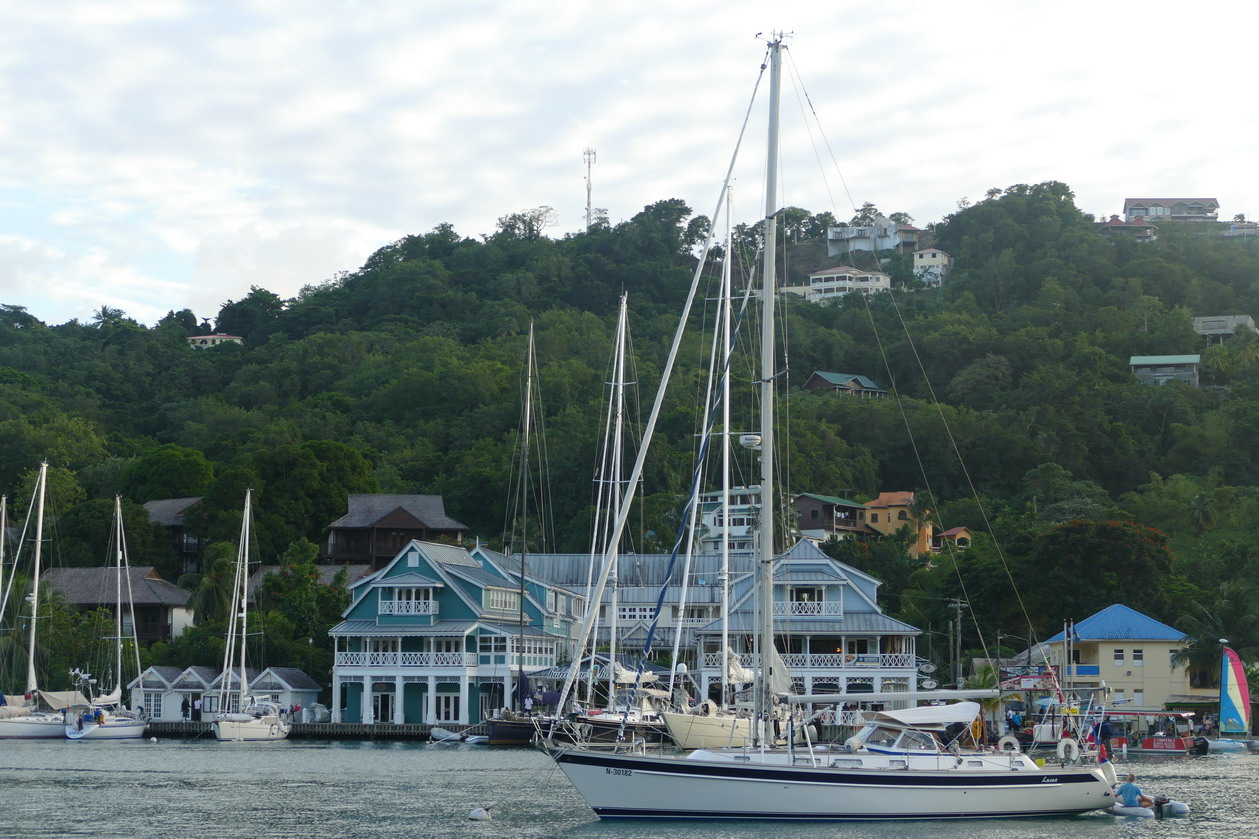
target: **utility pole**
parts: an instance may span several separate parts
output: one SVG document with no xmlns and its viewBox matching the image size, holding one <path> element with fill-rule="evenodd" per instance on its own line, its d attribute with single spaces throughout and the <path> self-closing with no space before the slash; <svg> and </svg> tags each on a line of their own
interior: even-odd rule
<svg viewBox="0 0 1259 839">
<path fill-rule="evenodd" d="M 961 657 L 962 641 L 962 609 L 969 606 L 968 602 L 958 599 L 953 599 L 949 606 L 955 610 L 956 616 L 954 622 L 955 629 L 954 636 L 955 649 L 954 662 L 954 682 L 957 689 L 962 688 L 962 661 Z"/>
<path fill-rule="evenodd" d="M 589 231 L 593 221 L 592 198 L 592 167 L 596 159 L 596 150 L 588 146 L 583 152 L 583 158 L 585 161 L 587 170 L 586 177 L 586 189 L 587 193 L 586 210 L 586 230 Z"/>
</svg>

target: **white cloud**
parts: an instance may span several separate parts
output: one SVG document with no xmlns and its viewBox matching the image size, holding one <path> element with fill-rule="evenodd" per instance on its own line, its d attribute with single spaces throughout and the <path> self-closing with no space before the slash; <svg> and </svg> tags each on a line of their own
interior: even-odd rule
<svg viewBox="0 0 1259 839">
<path fill-rule="evenodd" d="M 503 214 L 543 204 L 556 208 L 561 231 L 580 228 L 585 206 L 583 148 L 597 148 L 593 202 L 619 221 L 658 199 L 683 198 L 698 212 L 710 213 L 762 51 L 752 34 L 774 26 L 791 31 L 789 69 L 810 97 L 805 104 L 793 82 L 784 96 L 788 117 L 816 108 L 826 135 L 793 135 L 784 145 L 784 203 L 846 215 L 866 200 L 928 224 L 990 188 L 1055 179 L 1071 185 L 1086 212 L 1117 212 L 1126 196 L 1140 194 L 1216 196 L 1225 214 L 1258 212 L 1245 89 L 1255 11 L 1243 5 L 1222 16 L 1184 15 L 1178 3 L 1147 2 L 1138 16 L 1128 7 L 1075 3 L 1036 6 L 984 0 L 946 4 L 781 2 L 772 10 L 753 0 L 547 2 L 436 4 L 226 0 L 222 3 L 162 2 L 29 4 L 0 0 L 0 258 L 0 298 L 55 323 L 111 304 L 144 321 L 187 306 L 204 318 L 257 284 L 284 296 L 360 264 L 375 248 L 448 221 L 463 235 L 489 233 Z M 759 177 L 752 167 L 737 183 L 737 203 L 750 219 L 759 212 Z M 749 160 L 764 131 L 756 122 L 749 130 Z M 802 168 L 817 156 L 828 170 Z"/>
</svg>

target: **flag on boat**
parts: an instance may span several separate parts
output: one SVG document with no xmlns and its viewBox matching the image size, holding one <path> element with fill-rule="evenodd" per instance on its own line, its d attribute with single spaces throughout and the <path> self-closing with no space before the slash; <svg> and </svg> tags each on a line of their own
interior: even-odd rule
<svg viewBox="0 0 1259 839">
<path fill-rule="evenodd" d="M 1250 734 L 1250 700 L 1247 681 L 1242 661 L 1233 649 L 1224 646 L 1221 673 L 1220 702 L 1220 732 L 1232 734 Z"/>
</svg>

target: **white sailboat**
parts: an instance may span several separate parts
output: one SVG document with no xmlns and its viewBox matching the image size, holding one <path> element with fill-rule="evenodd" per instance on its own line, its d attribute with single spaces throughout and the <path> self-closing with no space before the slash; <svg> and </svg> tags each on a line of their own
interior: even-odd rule
<svg viewBox="0 0 1259 839">
<path fill-rule="evenodd" d="M 4 704 L 0 706 L 0 739 L 64 739 L 64 716 L 60 713 L 52 713 L 36 710 L 34 703 L 39 693 L 35 662 L 39 619 L 38 612 L 45 503 L 48 465 L 45 461 L 40 466 L 34 497 L 36 508 L 36 525 L 33 551 L 32 580 L 30 598 L 30 622 L 27 651 L 27 671 L 24 699 L 19 705 L 6 698 Z"/>
<path fill-rule="evenodd" d="M 251 491 L 247 489 L 237 556 L 221 687 L 218 699 L 219 711 L 213 722 L 214 733 L 219 741 L 268 741 L 286 739 L 292 726 L 275 702 L 257 701 L 250 693 L 249 676 L 246 666 L 246 642 L 248 634 L 248 604 L 249 552 L 252 522 Z"/>
<path fill-rule="evenodd" d="M 127 579 L 126 605 L 130 618 L 131 636 L 135 673 L 141 672 L 129 578 L 124 577 L 128 567 L 120 496 L 116 496 L 114 517 L 115 583 L 115 622 L 113 674 L 114 686 L 110 692 L 93 697 L 89 704 L 68 708 L 64 727 L 66 737 L 72 740 L 96 740 L 135 739 L 143 736 L 148 721 L 141 715 L 125 709 L 122 702 L 124 630 L 124 602 L 123 581 Z M 76 669 L 73 674 L 79 690 L 87 692 L 95 682 L 89 674 Z"/>
<path fill-rule="evenodd" d="M 840 746 L 772 747 L 772 696 L 769 684 L 774 677 L 772 625 L 774 518 L 770 513 L 774 496 L 774 326 L 779 94 L 783 37 L 776 34 L 768 44 L 771 79 L 765 222 L 761 364 L 761 457 L 762 515 L 757 562 L 759 609 L 758 643 L 761 663 L 754 705 L 753 743 L 747 748 L 700 750 L 681 756 L 598 751 L 552 745 L 547 750 L 592 809 L 602 818 L 665 818 L 771 820 L 886 820 L 1066 815 L 1106 808 L 1115 802 L 1110 783 L 1098 765 L 1061 762 L 1041 767 L 1021 752 L 1000 753 L 967 747 L 960 737 L 940 737 L 949 724 L 978 714 L 978 704 L 961 703 L 879 721 L 889 735 L 879 740 L 855 738 Z M 661 401 L 658 395 L 643 443 L 651 434 Z M 676 354 L 676 342 L 664 369 L 666 378 Z M 642 465 L 641 452 L 630 480 L 636 481 Z M 900 749 L 869 748 L 887 740 Z M 623 526 L 624 509 L 617 522 Z"/>
</svg>

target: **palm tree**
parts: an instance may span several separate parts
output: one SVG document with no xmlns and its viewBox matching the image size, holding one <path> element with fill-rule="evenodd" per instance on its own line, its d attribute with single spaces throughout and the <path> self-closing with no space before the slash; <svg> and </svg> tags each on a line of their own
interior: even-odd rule
<svg viewBox="0 0 1259 839">
<path fill-rule="evenodd" d="M 1219 639 L 1228 638 L 1231 646 L 1245 660 L 1254 660 L 1259 654 L 1259 586 L 1248 580 L 1234 580 L 1221 584 L 1208 602 L 1193 601 L 1189 611 L 1180 617 L 1178 626 L 1185 631 L 1189 644 L 1173 655 L 1172 663 L 1205 673 L 1213 674 L 1218 670 L 1220 655 Z"/>
<path fill-rule="evenodd" d="M 235 549 L 230 543 L 220 542 L 208 546 L 204 560 L 206 572 L 193 590 L 187 605 L 194 613 L 194 622 L 198 625 L 211 624 L 225 619 L 230 609 L 235 575 Z"/>
<path fill-rule="evenodd" d="M 116 324 L 125 318 L 125 312 L 120 309 L 102 305 L 97 311 L 93 313 L 92 321 L 94 326 L 98 328 L 102 328 Z"/>
</svg>

